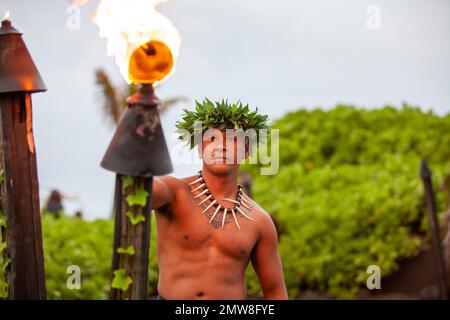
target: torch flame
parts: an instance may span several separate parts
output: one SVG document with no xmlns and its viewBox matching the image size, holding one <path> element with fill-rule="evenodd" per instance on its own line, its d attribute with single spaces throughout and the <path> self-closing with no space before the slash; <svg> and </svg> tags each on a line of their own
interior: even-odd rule
<svg viewBox="0 0 450 320">
<path fill-rule="evenodd" d="M 175 65 L 180 45 L 180 35 L 169 19 L 154 9 L 158 5 L 169 0 L 101 0 L 99 5 L 94 15 L 94 22 L 99 26 L 99 36 L 107 38 L 107 54 L 113 56 L 120 69 L 122 75 L 128 83 L 151 83 L 155 85 L 168 78 L 175 70 Z M 141 78 L 143 74 L 147 75 L 146 79 Z M 136 73 L 138 67 L 144 68 Z M 143 61 L 144 57 L 148 61 Z"/>
<path fill-rule="evenodd" d="M 8 10 L 5 14 L 3 20 L 9 20 L 10 16 L 10 11 Z"/>
</svg>

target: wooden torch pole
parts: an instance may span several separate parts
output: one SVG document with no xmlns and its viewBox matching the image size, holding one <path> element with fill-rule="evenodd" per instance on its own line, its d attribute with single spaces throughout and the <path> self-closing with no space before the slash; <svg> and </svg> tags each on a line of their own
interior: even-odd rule
<svg viewBox="0 0 450 320">
<path fill-rule="evenodd" d="M 434 255 L 435 260 L 439 278 L 439 285 L 440 291 L 442 298 L 448 300 L 449 298 L 449 287 L 445 264 L 439 232 L 439 224 L 437 220 L 435 198 L 431 179 L 432 175 L 426 161 L 422 159 L 421 168 L 421 177 L 423 181 L 425 197 L 428 209 L 429 222 L 430 230 L 432 237 L 432 243 Z"/>
<path fill-rule="evenodd" d="M 35 144 L 33 134 L 31 93 L 47 90 L 22 39 L 20 32 L 13 28 L 9 20 L 3 20 L 0 30 L 0 169 L 2 176 L 0 187 L 0 202 L 1 240 L 6 240 L 6 249 L 0 251 L 1 259 L 5 268 L 5 261 L 10 262 L 6 268 L 7 289 L 1 287 L 9 299 L 45 299 L 46 295 L 45 287 L 44 268 L 38 181 Z"/>
<path fill-rule="evenodd" d="M 114 210 L 115 222 L 113 264 L 110 299 L 123 299 L 138 300 L 147 299 L 148 273 L 150 238 L 150 230 L 153 176 L 166 174 L 172 172 L 172 165 L 163 133 L 157 108 L 159 101 L 154 94 L 153 87 L 149 85 L 143 85 L 139 91 L 128 99 L 129 106 L 122 117 L 102 162 L 102 167 L 116 173 Z"/>
</svg>

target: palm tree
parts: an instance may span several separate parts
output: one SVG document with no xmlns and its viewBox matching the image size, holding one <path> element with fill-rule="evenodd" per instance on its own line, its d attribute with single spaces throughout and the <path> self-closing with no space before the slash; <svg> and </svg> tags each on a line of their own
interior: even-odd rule
<svg viewBox="0 0 450 320">
<path fill-rule="evenodd" d="M 136 92 L 140 88 L 136 85 L 130 85 L 116 86 L 112 84 L 108 75 L 103 69 L 97 69 L 95 73 L 96 77 L 96 84 L 99 90 L 99 95 L 103 106 L 102 108 L 106 119 L 112 124 L 117 125 L 123 112 L 126 110 L 127 106 L 126 98 Z M 174 97 L 163 100 L 158 107 L 160 114 L 163 114 L 167 109 L 176 104 L 187 100 L 187 97 Z"/>
</svg>

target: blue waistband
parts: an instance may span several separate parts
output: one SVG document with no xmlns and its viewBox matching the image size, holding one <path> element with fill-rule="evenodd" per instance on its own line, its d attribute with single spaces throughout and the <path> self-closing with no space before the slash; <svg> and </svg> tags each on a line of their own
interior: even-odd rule
<svg viewBox="0 0 450 320">
<path fill-rule="evenodd" d="M 158 292 L 156 299 L 157 300 L 165 300 L 167 299 L 163 298 Z"/>
</svg>

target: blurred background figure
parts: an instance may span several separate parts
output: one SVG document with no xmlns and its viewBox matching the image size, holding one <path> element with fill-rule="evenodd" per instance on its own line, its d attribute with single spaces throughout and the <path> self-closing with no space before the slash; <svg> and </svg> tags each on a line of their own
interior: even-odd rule
<svg viewBox="0 0 450 320">
<path fill-rule="evenodd" d="M 48 196 L 41 196 L 42 201 L 45 203 L 42 208 L 42 213 L 51 215 L 55 218 L 59 218 L 63 216 L 67 213 L 67 209 L 70 212 L 74 212 L 73 216 L 81 220 L 84 220 L 84 214 L 83 205 L 78 195 L 70 195 L 64 193 L 58 189 L 54 188 L 48 188 L 49 192 Z M 64 202 L 69 201 L 69 208 L 66 208 Z"/>
<path fill-rule="evenodd" d="M 52 190 L 46 204 L 45 208 L 45 212 L 52 215 L 57 218 L 59 218 L 63 212 L 64 208 L 62 204 L 62 196 L 60 192 L 58 190 L 54 189 L 55 190 Z"/>
<path fill-rule="evenodd" d="M 74 217 L 82 221 L 84 220 L 84 215 L 82 211 L 81 210 L 77 210 L 79 211 L 76 211 L 74 216 L 76 216 Z"/>
</svg>

